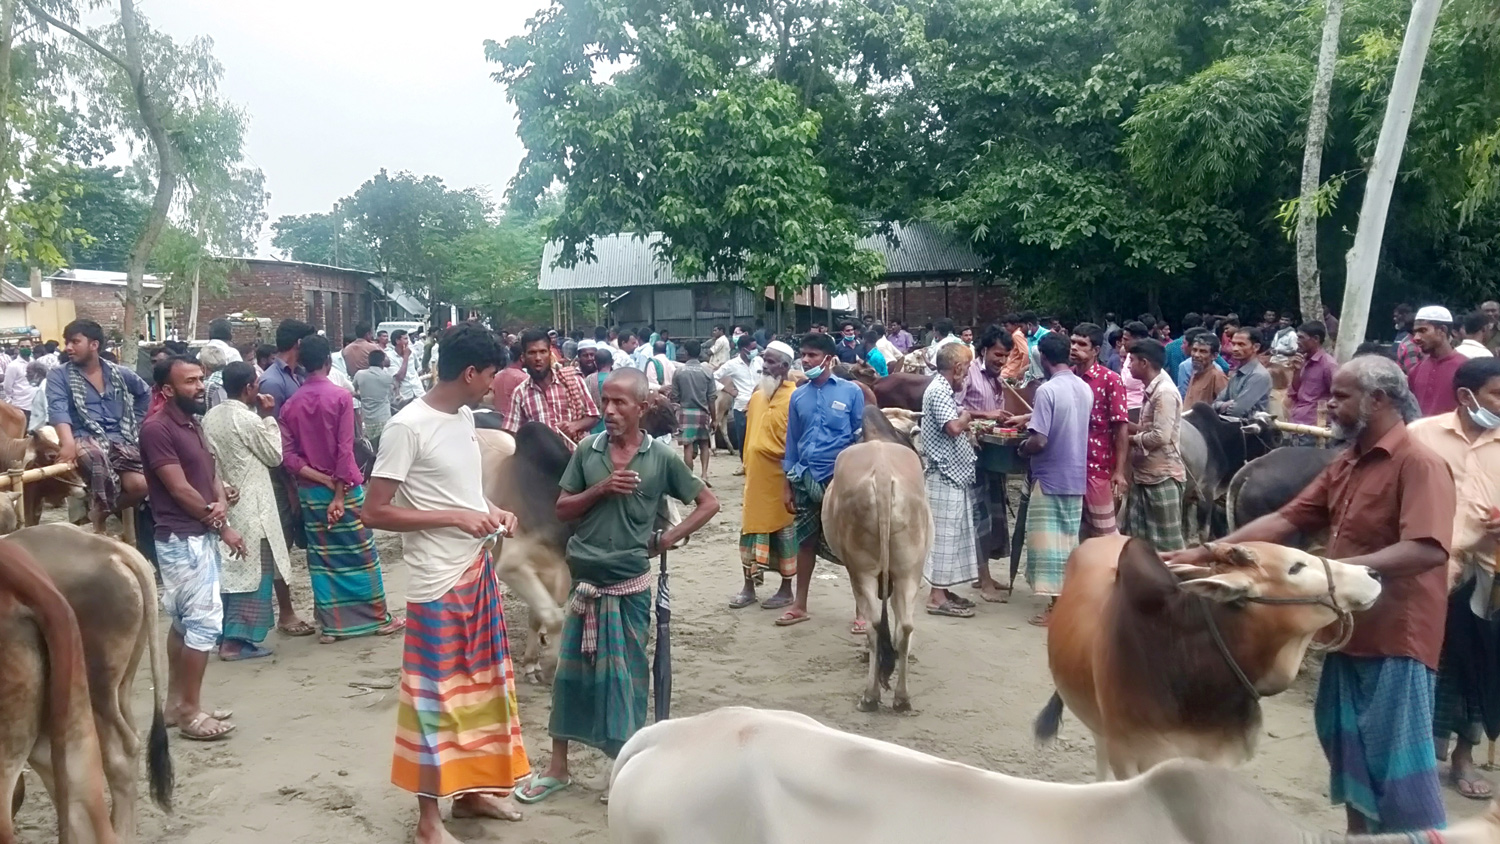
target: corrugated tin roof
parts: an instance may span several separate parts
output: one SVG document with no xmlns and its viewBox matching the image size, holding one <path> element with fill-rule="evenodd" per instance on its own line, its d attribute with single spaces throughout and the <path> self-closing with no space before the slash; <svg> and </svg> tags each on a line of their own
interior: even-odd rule
<svg viewBox="0 0 1500 844">
<path fill-rule="evenodd" d="M 44 281 L 56 280 L 90 284 L 97 284 L 122 287 L 126 285 L 126 274 L 122 272 L 107 271 L 86 269 L 62 269 L 47 277 Z M 160 289 L 162 285 L 156 276 L 147 274 L 143 279 L 143 289 Z"/>
<path fill-rule="evenodd" d="M 655 259 L 654 245 L 662 239 L 657 232 L 642 240 L 631 234 L 618 234 L 596 238 L 594 242 L 595 261 L 581 261 L 571 268 L 554 266 L 561 249 L 560 241 L 550 241 L 544 246 L 538 287 L 542 290 L 579 290 L 712 283 L 712 278 L 677 279 L 669 265 Z M 908 224 L 892 223 L 890 236 L 877 234 L 861 239 L 858 245 L 884 254 L 888 277 L 982 271 L 986 263 L 960 238 L 949 235 L 930 223 L 916 222 Z"/>
<path fill-rule="evenodd" d="M 30 294 L 7 281 L 0 279 L 0 303 L 13 304 L 29 304 L 37 301 Z"/>
<path fill-rule="evenodd" d="M 392 283 L 388 291 L 384 278 L 371 277 L 366 279 L 369 284 L 377 289 L 383 295 L 387 296 L 409 314 L 419 316 L 425 315 L 428 311 L 423 304 L 409 294 L 397 283 Z"/>
</svg>

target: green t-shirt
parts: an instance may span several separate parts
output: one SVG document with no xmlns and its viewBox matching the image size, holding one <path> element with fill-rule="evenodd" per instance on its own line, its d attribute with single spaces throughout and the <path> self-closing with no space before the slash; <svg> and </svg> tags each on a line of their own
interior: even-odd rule
<svg viewBox="0 0 1500 844">
<path fill-rule="evenodd" d="M 634 578 L 650 570 L 648 547 L 657 514 L 666 494 L 683 501 L 694 501 L 704 487 L 673 449 L 644 435 L 641 447 L 626 468 L 640 474 L 640 484 L 631 496 L 606 494 L 579 521 L 567 545 L 566 553 L 573 579 L 603 587 Z M 586 437 L 577 447 L 561 479 L 560 488 L 567 494 L 575 494 L 603 481 L 615 470 L 608 452 L 607 433 Z"/>
</svg>

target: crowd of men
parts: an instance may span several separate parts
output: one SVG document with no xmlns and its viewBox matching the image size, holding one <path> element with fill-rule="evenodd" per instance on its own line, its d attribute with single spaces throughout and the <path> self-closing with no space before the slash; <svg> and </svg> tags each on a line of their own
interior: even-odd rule
<svg viewBox="0 0 1500 844">
<path fill-rule="evenodd" d="M 940 319 L 914 337 L 903 324 L 856 320 L 790 338 L 755 327 L 715 326 L 708 341 L 600 327 L 588 337 L 534 329 L 504 336 L 471 321 L 448 328 L 434 343 L 361 324 L 339 349 L 311 325 L 286 319 L 247 362 L 223 320 L 195 355 L 176 345 L 155 354 L 150 384 L 102 350 L 102 329 L 86 319 L 66 326 L 61 351 L 23 344 L 5 365 L 4 398 L 58 433 L 62 460 L 76 461 L 87 483 L 95 528 L 124 507 L 148 507 L 163 605 L 171 621 L 169 719 L 186 739 L 216 741 L 234 732 L 231 713 L 200 700 L 209 655 L 228 661 L 266 657 L 271 629 L 326 642 L 406 631 L 392 780 L 419 799 L 419 844 L 448 843 L 436 800 L 456 796 L 455 814 L 506 818 L 570 785 L 566 750 L 575 741 L 614 755 L 647 720 L 651 555 L 699 529 L 719 511 L 707 481 L 715 427 L 725 422 L 744 477 L 739 553 L 743 585 L 728 606 L 777 609 L 776 626 L 804 623 L 817 555 L 828 557 L 820 506 L 839 454 L 861 437 L 867 393 L 841 366 L 932 372 L 921 400 L 920 438 L 936 536 L 925 569 L 929 614 L 971 619 L 980 601 L 1008 600 L 988 561 L 1009 553 L 1007 478 L 980 469 L 969 432 L 977 419 L 1015 430 L 1026 459 L 1025 580 L 1048 602 L 1063 591 L 1067 557 L 1083 538 L 1120 532 L 1144 539 L 1176 562 L 1205 563 L 1203 548 L 1187 548 L 1182 507 L 1186 469 L 1180 447 L 1183 409 L 1201 402 L 1230 418 L 1268 411 L 1305 426 L 1330 426 L 1345 451 L 1283 510 L 1240 528 L 1227 541 L 1276 540 L 1328 531 L 1327 554 L 1380 572 L 1385 594 L 1323 671 L 1315 719 L 1332 770 L 1331 797 L 1348 807 L 1350 829 L 1398 831 L 1442 825 L 1437 753 L 1453 741 L 1449 779 L 1461 795 L 1487 799 L 1492 787 L 1474 766 L 1473 747 L 1500 730 L 1500 596 L 1494 580 L 1500 497 L 1500 303 L 1457 318 L 1443 306 L 1396 309 L 1394 346 L 1368 345 L 1341 367 L 1323 347 L 1338 330 L 1333 316 L 1294 327 L 1290 316 L 1267 312 L 1257 325 L 1187 313 L 1181 336 L 1153 317 L 1072 325 L 1024 312 L 974 330 Z M 494 411 L 507 431 L 535 421 L 557 432 L 573 453 L 559 486 L 558 517 L 575 525 L 566 553 L 575 588 L 561 641 L 547 769 L 533 773 L 523 745 L 491 545 L 517 521 L 484 499 L 475 410 Z M 404 615 L 390 609 L 372 529 L 400 531 L 409 578 Z M 641 430 L 641 414 L 660 395 L 677 405 L 682 453 Z M 286 584 L 292 547 L 307 549 L 313 624 L 299 617 Z M 660 534 L 656 514 L 667 498 L 697 505 Z M 780 575 L 779 587 L 762 600 L 756 590 L 768 568 Z M 1050 602 L 1031 622 L 1050 624 Z"/>
</svg>

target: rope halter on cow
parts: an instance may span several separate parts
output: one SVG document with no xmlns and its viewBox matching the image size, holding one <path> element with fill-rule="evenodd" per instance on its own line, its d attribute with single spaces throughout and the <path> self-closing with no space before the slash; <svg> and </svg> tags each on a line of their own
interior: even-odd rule
<svg viewBox="0 0 1500 844">
<path fill-rule="evenodd" d="M 1313 643 L 1311 649 L 1321 652 L 1336 651 L 1346 646 L 1354 633 L 1354 621 L 1351 613 L 1338 605 L 1334 580 L 1330 560 L 1320 556 L 1328 586 L 1326 594 L 1315 597 L 1280 598 L 1249 596 L 1233 601 L 1231 605 L 1250 603 L 1270 605 L 1312 605 L 1325 607 L 1337 615 L 1338 633 L 1332 642 L 1323 644 Z M 1202 597 L 1200 605 L 1211 636 L 1219 652 L 1239 682 L 1256 701 L 1262 696 L 1232 654 L 1213 615 L 1210 599 Z"/>
</svg>

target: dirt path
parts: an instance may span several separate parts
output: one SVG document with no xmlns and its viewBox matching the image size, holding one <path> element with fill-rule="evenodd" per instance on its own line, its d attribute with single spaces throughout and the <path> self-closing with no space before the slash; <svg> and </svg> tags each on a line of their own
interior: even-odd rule
<svg viewBox="0 0 1500 844">
<path fill-rule="evenodd" d="M 963 620 L 918 616 L 911 684 L 916 712 L 861 714 L 854 707 L 865 676 L 861 642 L 847 633 L 854 605 L 842 569 L 822 564 L 812 587 L 812 621 L 786 630 L 772 626 L 773 613 L 754 607 L 730 612 L 725 601 L 740 585 L 737 546 L 741 487 L 728 458 L 716 458 L 711 478 L 725 505 L 722 514 L 686 548 L 670 554 L 673 592 L 674 713 L 687 715 L 730 704 L 798 710 L 836 726 L 998 772 L 1047 780 L 1086 782 L 1094 776 L 1092 741 L 1070 716 L 1056 745 L 1039 751 L 1031 740 L 1031 722 L 1051 692 L 1042 631 L 1025 623 L 1040 607 L 1021 587 L 1013 604 L 980 606 L 977 618 Z M 327 843 L 396 844 L 408 841 L 415 819 L 415 800 L 388 784 L 395 703 L 394 683 L 400 659 L 400 639 L 363 639 L 326 646 L 273 634 L 274 658 L 246 663 L 211 663 L 204 701 L 234 708 L 238 732 L 222 744 L 171 743 L 177 772 L 176 813 L 166 816 L 143 800 L 141 841 L 189 844 Z M 1277 802 L 1319 827 L 1341 829 L 1342 813 L 1326 806 L 1326 768 L 1312 731 L 1310 681 L 1305 677 L 1297 687 L 1265 704 L 1267 734 L 1248 774 Z M 596 799 L 610 772 L 607 759 L 592 751 L 575 749 L 572 761 L 578 786 L 535 808 L 519 823 L 457 821 L 449 829 L 466 842 L 503 841 L 521 844 L 606 843 L 605 809 Z M 522 683 L 519 694 L 527 744 L 534 766 L 546 764 L 549 691 Z M 33 777 L 19 822 L 22 843 L 53 841 L 53 815 Z M 401 596 L 406 577 L 397 536 L 381 535 L 387 586 L 392 596 Z M 514 642 L 525 636 L 524 607 L 506 602 Z M 1482 806 L 1448 794 L 1451 817 L 1473 814 Z M 149 706 L 149 674 L 144 672 L 136 684 L 139 714 Z M 299 559 L 298 607 L 310 607 L 304 566 Z"/>
</svg>

